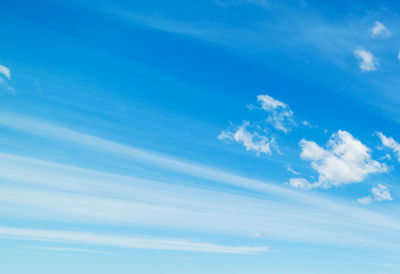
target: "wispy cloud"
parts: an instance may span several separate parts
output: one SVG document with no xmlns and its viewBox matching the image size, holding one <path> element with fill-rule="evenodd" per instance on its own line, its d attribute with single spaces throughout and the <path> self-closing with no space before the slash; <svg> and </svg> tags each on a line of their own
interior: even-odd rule
<svg viewBox="0 0 400 274">
<path fill-rule="evenodd" d="M 41 220 L 73 223 L 120 225 L 127 227 L 134 225 L 144 225 L 148 227 L 168 229 L 179 231 L 208 233 L 244 237 L 254 233 L 262 235 L 267 239 L 303 242 L 317 242 L 325 244 L 357 245 L 358 234 L 368 235 L 372 245 L 377 244 L 378 238 L 372 230 L 387 230 L 400 229 L 400 223 L 393 218 L 348 206 L 304 193 L 299 198 L 282 195 L 275 199 L 276 195 L 267 195 L 257 198 L 242 195 L 230 194 L 225 191 L 215 191 L 148 180 L 89 170 L 9 155 L 0 155 L 0 179 L 14 183 L 0 185 L 0 217 L 12 214 L 14 218 L 33 218 Z M 352 235 L 351 239 L 346 238 L 340 241 L 335 237 L 338 233 Z M 391 243 L 385 240 L 378 245 L 387 245 Z M 353 223 L 357 224 L 358 228 L 353 228 Z M 251 184 L 251 180 L 247 179 L 246 183 Z M 20 170 L 25 170 L 22 175 Z"/>
<path fill-rule="evenodd" d="M 5 66 L 1 65 L 0 66 L 0 87 L 2 87 L 9 92 L 14 92 L 14 88 L 12 87 L 10 83 L 11 77 L 11 73 L 9 68 Z"/>
<path fill-rule="evenodd" d="M 302 189 L 307 190 L 309 190 L 315 187 L 316 187 L 316 183 L 310 183 L 307 179 L 301 178 L 291 178 L 289 181 L 289 185 L 293 187 Z"/>
<path fill-rule="evenodd" d="M 389 191 L 387 187 L 383 185 L 379 184 L 377 186 L 372 188 L 371 190 L 371 194 L 370 196 L 366 196 L 358 199 L 357 201 L 362 204 L 368 204 L 375 201 L 381 202 L 384 201 L 391 201 L 393 200 Z"/>
<path fill-rule="evenodd" d="M 223 131 L 217 136 L 221 140 L 226 139 L 238 142 L 243 144 L 247 151 L 255 151 L 258 155 L 261 153 L 268 155 L 272 154 L 272 147 L 280 154 L 279 148 L 274 137 L 272 136 L 271 131 L 288 133 L 295 124 L 293 118 L 293 114 L 288 105 L 266 94 L 261 94 L 257 96 L 258 107 L 251 104 L 246 107 L 252 111 L 257 110 L 261 110 L 265 113 L 267 113 L 266 118 L 262 120 L 245 121 L 239 126 L 231 126 L 234 128 Z"/>
<path fill-rule="evenodd" d="M 377 70 L 378 66 L 379 66 L 379 62 L 372 53 L 366 50 L 362 49 L 358 49 L 354 51 L 355 58 L 356 57 L 359 61 L 359 66 L 360 70 L 365 72 L 369 71 L 373 71 Z"/>
<path fill-rule="evenodd" d="M 399 162 L 400 160 L 400 144 L 392 137 L 387 137 L 381 132 L 376 132 L 375 134 L 378 136 L 382 144 L 382 146 L 386 147 L 392 150 L 396 155 L 398 159 Z"/>
<path fill-rule="evenodd" d="M 0 65 L 0 75 L 1 75 L 6 78 L 6 79 L 11 80 L 11 76 L 10 69 L 2 65 Z"/>
<path fill-rule="evenodd" d="M 287 170 L 288 171 L 293 174 L 295 175 L 299 175 L 302 173 L 300 172 L 295 170 L 288 164 L 285 166 Z"/>
<path fill-rule="evenodd" d="M 319 176 L 318 182 L 314 183 L 309 183 L 303 179 L 301 180 L 297 179 L 290 182 L 291 186 L 307 189 L 316 188 L 320 187 L 325 188 L 363 181 L 369 174 L 387 172 L 388 169 L 386 165 L 373 160 L 370 154 L 370 149 L 356 139 L 348 132 L 339 130 L 337 133 L 333 134 L 327 144 L 326 150 L 313 141 L 301 140 L 300 145 L 302 149 L 301 158 L 305 160 L 311 161 L 312 168 L 318 172 Z"/>
<path fill-rule="evenodd" d="M 227 130 L 228 131 L 223 131 L 218 135 L 218 139 L 222 140 L 225 139 L 238 142 L 243 144 L 247 151 L 255 151 L 258 155 L 262 153 L 269 155 L 272 153 L 271 148 L 274 144 L 274 139 L 266 136 L 262 135 L 255 131 L 251 132 L 247 129 L 251 123 L 248 121 L 244 121 L 242 125 L 237 127 L 233 131 Z"/>
<path fill-rule="evenodd" d="M 191 242 L 183 240 L 173 239 L 138 238 L 134 237 L 126 237 L 110 235 L 90 233 L 52 230 L 45 230 L 29 229 L 9 227 L 0 227 L 0 236 L 15 239 L 25 239 L 36 241 L 65 242 L 69 243 L 108 246 L 128 248 L 163 250 L 175 250 L 201 252 L 220 253 L 243 254 L 249 254 L 269 251 L 267 247 L 230 246 L 226 246 L 200 242 Z"/>
<path fill-rule="evenodd" d="M 225 7 L 238 6 L 247 4 L 259 6 L 263 8 L 267 8 L 270 7 L 270 1 L 268 0 L 215 0 L 215 3 L 220 6 Z"/>
<path fill-rule="evenodd" d="M 196 163 L 180 160 L 173 157 L 158 154 L 141 149 L 85 134 L 40 120 L 3 112 L 0 116 L 0 124 L 20 131 L 65 143 L 78 146 L 84 149 L 119 156 L 127 161 L 139 162 L 159 169 L 186 175 L 224 185 L 228 185 L 261 193 L 268 194 L 272 197 L 277 197 L 284 201 L 290 201 L 291 209 L 287 211 L 298 216 L 295 209 L 300 209 L 299 204 L 320 210 L 329 212 L 333 214 L 331 221 L 336 217 L 346 221 L 340 225 L 346 225 L 349 219 L 361 223 L 394 230 L 400 229 L 400 224 L 396 218 L 361 209 L 315 195 L 311 193 L 304 193 L 264 181 L 249 178 L 222 171 L 214 167 L 209 167 Z M 304 240 L 314 238 L 316 234 L 324 232 L 315 225 L 312 233 L 299 234 L 287 230 L 291 227 L 285 224 L 276 229 L 265 231 L 267 234 L 284 233 L 286 239 L 289 238 L 298 237 Z M 19 195 L 11 195 L 2 188 L 0 192 L 5 199 L 20 199 L 24 202 L 28 201 Z M 282 221 L 281 214 L 276 220 L 277 224 Z M 258 226 L 266 229 L 273 229 L 273 227 L 268 226 Z M 247 230 L 246 234 L 254 232 L 254 224 L 251 231 Z M 281 213 L 283 205 L 277 205 Z M 27 197 L 33 192 L 26 190 Z M 226 212 L 232 212 L 231 205 Z M 61 200 L 53 197 L 54 202 Z M 38 198 L 36 202 L 45 202 Z M 245 219 L 249 218 L 247 210 Z M 164 194 L 159 197 L 169 197 Z M 75 202 L 69 201 L 69 206 Z M 29 203 L 34 199 L 28 199 Z M 261 210 L 264 214 L 267 210 Z M 316 221 L 320 219 L 316 218 L 312 219 Z M 199 225 L 205 223 L 200 221 Z M 276 211 L 271 209 L 271 213 Z M 115 219 L 115 214 L 111 214 Z M 157 217 L 157 222 L 161 221 Z M 102 212 L 97 210 L 93 212 Z M 119 210 L 118 212 L 127 212 Z M 244 199 L 240 198 L 235 201 Z M 334 226 L 330 225 L 330 229 Z"/>
<path fill-rule="evenodd" d="M 264 95 L 258 95 L 257 100 L 261 105 L 262 109 L 266 111 L 269 115 L 266 120 L 268 122 L 272 124 L 274 128 L 283 132 L 287 133 L 294 124 L 293 119 L 293 113 L 290 109 L 288 105 L 278 100 L 277 100 L 266 94 Z"/>
<path fill-rule="evenodd" d="M 391 37 L 391 33 L 387 27 L 382 23 L 378 21 L 376 21 L 374 25 L 370 30 L 371 36 L 373 38 L 388 38 L 390 35 Z"/>
<path fill-rule="evenodd" d="M 89 249 L 73 247 L 68 247 L 46 246 L 25 246 L 22 248 L 34 250 L 38 250 L 56 252 L 65 252 L 84 253 L 104 254 L 110 254 L 110 252 L 103 251 L 101 250 Z"/>
</svg>

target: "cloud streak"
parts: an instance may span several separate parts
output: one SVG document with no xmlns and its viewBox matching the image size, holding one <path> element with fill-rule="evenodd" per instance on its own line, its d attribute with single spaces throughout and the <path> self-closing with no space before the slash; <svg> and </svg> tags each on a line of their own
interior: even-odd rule
<svg viewBox="0 0 400 274">
<path fill-rule="evenodd" d="M 6 113 L 1 113 L 0 120 L 1 125 L 28 133 L 37 135 L 73 145 L 77 145 L 86 149 L 104 153 L 122 156 L 127 160 L 132 161 L 136 161 L 180 174 L 188 175 L 196 178 L 210 180 L 219 184 L 234 186 L 243 189 L 273 195 L 269 197 L 274 197 L 288 201 L 293 205 L 297 205 L 311 206 L 318 209 L 341 217 L 346 219 L 349 218 L 360 223 L 373 225 L 378 227 L 397 230 L 400 229 L 400 224 L 395 218 L 330 200 L 313 194 L 304 193 L 263 181 L 248 178 L 219 170 L 215 168 L 205 166 L 175 159 L 171 157 L 156 154 L 130 146 L 121 144 L 97 137 L 81 133 L 39 120 L 35 120 L 27 117 Z M 278 221 L 283 218 L 279 217 Z"/>
<path fill-rule="evenodd" d="M 10 238 L 14 239 L 34 241 L 55 242 L 82 244 L 128 248 L 141 249 L 164 250 L 186 251 L 199 252 L 219 253 L 242 254 L 250 254 L 270 251 L 266 247 L 226 246 L 200 242 L 193 242 L 176 239 L 162 239 L 148 238 L 126 237 L 110 235 L 81 232 L 29 229 L 9 227 L 0 227 L 0 237 Z"/>
<path fill-rule="evenodd" d="M 384 231 L 392 237 L 396 237 L 397 226 L 400 231 L 400 223 L 389 217 L 346 206 L 342 210 L 335 201 L 320 207 L 306 203 L 314 196 L 305 194 L 304 203 L 282 198 L 277 199 L 268 195 L 256 198 L 243 194 L 230 194 L 225 191 L 212 191 L 199 188 L 160 182 L 77 168 L 9 155 L 0 155 L 0 177 L 3 182 L 11 182 L 0 185 L 0 216 L 12 216 L 16 218 L 67 222 L 71 224 L 105 225 L 144 226 L 156 229 L 170 229 L 195 233 L 210 233 L 224 236 L 247 237 L 254 234 L 267 235 L 267 239 L 335 245 L 358 245 L 358 236 L 363 235 L 371 240 L 367 245 L 390 246 L 390 242 L 376 234 L 375 230 Z M 336 239 L 338 234 L 347 236 L 341 240 Z M 22 176 L 17 172 L 24 169 Z"/>
<path fill-rule="evenodd" d="M 7 80 L 11 80 L 11 73 L 9 68 L 2 65 L 0 65 L 0 75 L 1 75 L 7 79 Z"/>
</svg>

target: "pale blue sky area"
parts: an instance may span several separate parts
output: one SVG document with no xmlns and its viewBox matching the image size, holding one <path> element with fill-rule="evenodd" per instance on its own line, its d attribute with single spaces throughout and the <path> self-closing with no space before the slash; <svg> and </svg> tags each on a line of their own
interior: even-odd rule
<svg viewBox="0 0 400 274">
<path fill-rule="evenodd" d="M 395 1 L 286 1 L 262 0 L 150 1 L 16 1 L 1 2 L 0 85 L 0 274 L 94 273 L 205 274 L 282 273 L 400 273 L 400 164 L 400 77 L 400 5 Z"/>
</svg>

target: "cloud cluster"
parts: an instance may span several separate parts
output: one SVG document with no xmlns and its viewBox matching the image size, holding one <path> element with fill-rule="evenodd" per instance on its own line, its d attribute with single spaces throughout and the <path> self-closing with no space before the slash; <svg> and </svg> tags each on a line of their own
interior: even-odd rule
<svg viewBox="0 0 400 274">
<path fill-rule="evenodd" d="M 257 96 L 258 106 L 248 105 L 249 110 L 259 109 L 267 113 L 267 117 L 265 119 L 256 121 L 244 121 L 241 125 L 225 131 L 223 131 L 218 135 L 218 139 L 234 141 L 243 145 L 246 149 L 246 151 L 255 151 L 257 155 L 264 154 L 268 155 L 272 153 L 272 148 L 279 152 L 279 149 L 272 134 L 275 130 L 275 133 L 279 132 L 288 133 L 295 124 L 293 118 L 293 114 L 288 105 L 266 94 L 261 94 Z"/>
<path fill-rule="evenodd" d="M 387 172 L 387 166 L 372 159 L 369 148 L 356 139 L 349 132 L 340 130 L 332 135 L 326 146 L 326 149 L 312 141 L 308 141 L 304 139 L 300 141 L 300 146 L 302 150 L 300 157 L 305 160 L 311 161 L 312 168 L 318 172 L 319 177 L 317 182 L 311 183 L 306 180 L 301 178 L 294 178 L 289 181 L 289 184 L 294 187 L 306 189 L 317 188 L 329 188 L 333 186 L 338 186 L 345 184 L 360 182 L 364 180 L 369 174 Z"/>
<path fill-rule="evenodd" d="M 226 139 L 240 143 L 246 148 L 246 151 L 255 151 L 257 155 L 260 155 L 261 153 L 269 155 L 272 151 L 270 150 L 274 143 L 274 138 L 269 138 L 264 135 L 262 135 L 254 130 L 254 131 L 249 130 L 250 125 L 250 121 L 244 121 L 242 125 L 237 127 L 233 130 L 223 131 L 218 135 L 218 139 L 222 140 Z"/>
<path fill-rule="evenodd" d="M 397 156 L 399 162 L 400 160 L 400 144 L 391 137 L 387 137 L 381 132 L 376 132 L 376 134 L 379 138 L 382 144 L 382 146 L 386 147 L 392 150 Z"/>
<path fill-rule="evenodd" d="M 362 71 L 375 71 L 379 65 L 379 62 L 374 55 L 370 52 L 363 49 L 358 49 L 354 51 L 355 58 L 356 57 L 359 61 L 359 66 Z"/>
<path fill-rule="evenodd" d="M 375 201 L 381 202 L 382 201 L 391 201 L 393 200 L 389 191 L 387 187 L 383 185 L 379 184 L 377 186 L 372 188 L 371 191 L 371 195 L 360 198 L 357 201 L 362 204 L 368 204 Z"/>
</svg>

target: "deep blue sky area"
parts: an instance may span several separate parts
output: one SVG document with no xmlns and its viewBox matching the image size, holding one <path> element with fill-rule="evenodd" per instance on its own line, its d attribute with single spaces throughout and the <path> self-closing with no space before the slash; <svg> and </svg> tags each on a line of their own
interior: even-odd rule
<svg viewBox="0 0 400 274">
<path fill-rule="evenodd" d="M 14 274 L 31 273 L 150 273 L 211 273 L 400 273 L 399 253 L 400 235 L 400 171 L 400 77 L 400 7 L 396 1 L 287 1 L 261 0 L 151 1 L 15 1 L 1 2 L 0 85 L 0 273 Z"/>
</svg>

